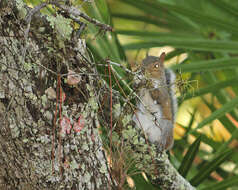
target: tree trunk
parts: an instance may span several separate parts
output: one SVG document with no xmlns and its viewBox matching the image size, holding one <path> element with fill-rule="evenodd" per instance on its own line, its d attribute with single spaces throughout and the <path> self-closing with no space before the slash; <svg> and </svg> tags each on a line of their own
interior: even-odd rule
<svg viewBox="0 0 238 190">
<path fill-rule="evenodd" d="M 163 189 L 177 190 L 182 189 L 194 189 L 175 169 L 170 163 L 165 153 L 158 152 L 157 148 L 146 141 L 145 136 L 139 128 L 134 127 L 132 120 L 133 110 L 129 106 L 119 113 L 121 109 L 117 95 L 109 97 L 113 100 L 113 109 L 110 101 L 104 101 L 105 114 L 99 114 L 99 98 L 106 100 L 100 96 L 101 89 L 100 85 L 104 84 L 103 88 L 108 89 L 95 70 L 95 66 L 87 57 L 84 40 L 77 37 L 79 33 L 71 28 L 71 20 L 65 18 L 64 12 L 70 10 L 77 15 L 77 9 L 70 8 L 57 2 L 50 2 L 62 11 L 52 16 L 42 16 L 39 11 L 48 4 L 44 3 L 32 9 L 26 7 L 22 0 L 0 0 L 0 98 L 0 189 L 27 190 L 70 189 L 74 190 L 89 189 L 124 189 L 126 179 L 130 174 L 132 165 L 136 171 L 145 171 Z M 104 151 L 98 128 L 99 128 L 98 116 L 103 115 L 102 125 L 115 126 L 118 131 L 110 133 L 110 170 Z M 91 22 L 102 29 L 109 30 L 111 28 L 92 19 Z M 90 20 L 85 14 L 82 18 Z M 116 122 L 112 123 L 112 113 L 114 118 Z"/>
<path fill-rule="evenodd" d="M 70 69 L 75 70 L 79 73 L 90 73 L 94 72 L 90 64 L 85 61 L 84 41 L 76 38 L 69 40 L 62 34 L 58 33 L 61 28 L 54 23 L 54 31 L 51 26 L 53 21 L 46 17 L 41 17 L 39 12 L 32 15 L 31 20 L 28 24 L 24 19 L 29 11 L 21 1 L 14 1 L 0 0 L 0 7 L 0 77 L 0 186 L 0 190 L 11 189 L 27 190 L 44 189 L 109 189 L 112 185 L 106 159 L 102 149 L 102 143 L 98 131 L 97 111 L 98 107 L 95 99 L 97 88 L 97 81 L 88 75 L 83 74 L 77 79 L 81 81 L 73 87 L 65 82 Z M 59 92 L 66 97 L 64 101 L 58 96 Z"/>
</svg>

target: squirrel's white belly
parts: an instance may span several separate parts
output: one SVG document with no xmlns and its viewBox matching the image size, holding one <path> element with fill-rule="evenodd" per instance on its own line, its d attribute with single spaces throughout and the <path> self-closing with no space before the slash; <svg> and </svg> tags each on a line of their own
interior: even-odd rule
<svg viewBox="0 0 238 190">
<path fill-rule="evenodd" d="M 168 120 L 163 119 L 163 115 L 162 108 L 160 105 L 155 103 L 151 97 L 150 93 L 149 93 L 148 89 L 142 89 L 140 92 L 141 101 L 139 102 L 137 111 L 136 112 L 133 117 L 133 120 L 136 124 L 136 126 L 141 128 L 147 136 L 150 142 L 152 143 L 159 144 L 163 144 L 162 140 L 163 132 L 164 132 L 162 128 L 166 127 L 167 126 L 171 126 L 172 128 L 172 122 Z"/>
</svg>

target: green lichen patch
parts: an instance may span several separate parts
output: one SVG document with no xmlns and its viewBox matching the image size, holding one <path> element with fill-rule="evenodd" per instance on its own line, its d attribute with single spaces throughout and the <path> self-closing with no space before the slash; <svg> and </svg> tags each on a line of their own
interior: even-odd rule
<svg viewBox="0 0 238 190">
<path fill-rule="evenodd" d="M 17 9 L 19 10 L 18 16 L 22 19 L 24 19 L 27 14 L 27 11 L 24 7 L 24 2 L 21 0 L 16 0 Z"/>
<path fill-rule="evenodd" d="M 57 15 L 56 17 L 52 16 L 47 16 L 47 20 L 49 21 L 51 26 L 57 33 L 58 34 L 62 37 L 63 40 L 70 40 L 71 34 L 73 30 L 70 24 L 71 22 L 71 20 L 69 19 L 67 19 L 61 15 Z"/>
<path fill-rule="evenodd" d="M 24 70 L 28 72 L 32 70 L 33 66 L 31 63 L 24 62 L 23 65 Z"/>
</svg>

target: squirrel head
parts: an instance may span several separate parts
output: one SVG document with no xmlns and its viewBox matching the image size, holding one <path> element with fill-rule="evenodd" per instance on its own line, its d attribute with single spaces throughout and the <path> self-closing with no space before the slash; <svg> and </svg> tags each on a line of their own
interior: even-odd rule
<svg viewBox="0 0 238 190">
<path fill-rule="evenodd" d="M 147 56 L 142 62 L 142 69 L 144 72 L 146 77 L 150 78 L 159 79 L 164 78 L 162 77 L 164 74 L 164 62 L 165 54 L 164 52 L 159 56 L 161 57 L 151 56 Z"/>
</svg>

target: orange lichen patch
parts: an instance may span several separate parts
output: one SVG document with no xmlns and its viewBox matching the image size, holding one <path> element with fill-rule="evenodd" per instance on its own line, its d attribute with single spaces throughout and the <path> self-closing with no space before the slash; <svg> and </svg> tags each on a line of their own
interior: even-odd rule
<svg viewBox="0 0 238 190">
<path fill-rule="evenodd" d="M 74 131 L 78 133 L 84 128 L 85 122 L 85 121 L 82 115 L 79 116 L 81 117 L 79 117 L 77 122 L 75 122 L 73 127 Z"/>
<path fill-rule="evenodd" d="M 72 127 L 70 121 L 70 119 L 64 116 L 60 122 L 61 129 L 61 133 L 66 134 L 70 134 L 71 129 Z"/>
</svg>

